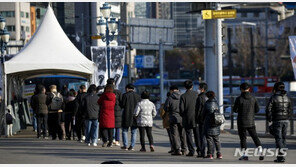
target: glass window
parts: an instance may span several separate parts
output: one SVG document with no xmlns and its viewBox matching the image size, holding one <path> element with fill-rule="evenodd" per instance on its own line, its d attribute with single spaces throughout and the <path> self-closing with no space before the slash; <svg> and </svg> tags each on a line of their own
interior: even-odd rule
<svg viewBox="0 0 296 167">
<path fill-rule="evenodd" d="M 24 26 L 21 26 L 21 31 L 24 31 Z"/>
<path fill-rule="evenodd" d="M 24 17 L 24 12 L 21 12 L 21 17 Z"/>
<path fill-rule="evenodd" d="M 259 17 L 259 14 L 261 13 L 257 12 L 254 12 L 254 17 Z"/>
<path fill-rule="evenodd" d="M 15 26 L 5 26 L 7 27 L 7 31 L 12 32 L 16 31 L 15 30 Z"/>
<path fill-rule="evenodd" d="M 241 17 L 247 17 L 247 13 L 245 12 L 243 13 L 241 13 Z"/>
<path fill-rule="evenodd" d="M 30 13 L 26 12 L 26 18 L 29 18 L 29 14 Z"/>
<path fill-rule="evenodd" d="M 15 17 L 15 15 L 14 11 L 3 11 L 1 12 L 0 13 L 3 17 Z"/>
<path fill-rule="evenodd" d="M 28 26 L 26 26 L 26 32 L 30 32 L 28 31 L 30 30 Z"/>
</svg>

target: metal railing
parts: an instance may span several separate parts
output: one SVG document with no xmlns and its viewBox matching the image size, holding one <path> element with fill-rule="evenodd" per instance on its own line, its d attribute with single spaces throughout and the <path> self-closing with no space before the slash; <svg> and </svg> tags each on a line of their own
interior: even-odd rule
<svg viewBox="0 0 296 167">
<path fill-rule="evenodd" d="M 269 123 L 266 117 L 265 109 L 270 97 L 266 97 L 268 96 L 264 97 L 256 97 L 257 100 L 259 104 L 260 109 L 259 113 L 257 113 L 255 114 L 255 118 L 260 118 L 265 120 L 265 133 L 268 134 L 269 132 Z M 230 129 L 234 129 L 234 124 L 235 116 L 237 116 L 237 114 L 233 112 L 233 108 L 236 97 L 239 97 L 237 96 L 224 96 L 224 101 L 230 102 L 228 104 L 224 104 L 224 113 L 227 107 L 231 107 L 230 118 Z M 292 118 L 288 121 L 290 121 L 290 135 L 294 135 L 295 134 L 294 121 L 296 118 L 296 106 L 294 105 L 293 106 L 293 113 Z M 290 97 L 292 104 L 295 104 L 296 104 L 296 97 Z"/>
</svg>

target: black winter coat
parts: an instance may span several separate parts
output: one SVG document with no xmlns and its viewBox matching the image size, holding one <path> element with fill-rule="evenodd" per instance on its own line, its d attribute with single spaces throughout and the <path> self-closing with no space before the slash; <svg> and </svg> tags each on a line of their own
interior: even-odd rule
<svg viewBox="0 0 296 167">
<path fill-rule="evenodd" d="M 86 92 L 81 92 L 83 93 L 79 93 L 75 99 L 76 104 L 78 108 L 77 112 L 75 114 L 76 119 L 84 119 L 85 115 L 83 113 L 82 102 L 84 98 L 87 94 Z"/>
<path fill-rule="evenodd" d="M 204 111 L 205 111 L 204 108 L 205 104 L 208 99 L 205 93 L 203 92 L 199 94 L 196 102 L 196 123 L 199 124 L 203 124 L 204 122 L 205 117 L 204 119 L 205 114 Z"/>
<path fill-rule="evenodd" d="M 190 129 L 196 127 L 196 109 L 195 111 L 197 96 L 198 98 L 198 93 L 194 91 L 190 90 L 188 90 L 183 94 L 181 95 L 180 102 L 180 114 L 182 117 L 182 123 L 185 129 Z"/>
<path fill-rule="evenodd" d="M 255 97 L 250 94 L 250 92 L 242 92 L 240 96 L 236 98 L 233 110 L 236 113 L 238 113 L 237 121 L 237 125 L 241 127 L 251 127 L 255 126 L 254 117 L 255 119 L 255 113 L 258 113 L 259 111 L 259 106 L 257 101 Z"/>
<path fill-rule="evenodd" d="M 212 122 L 213 117 L 213 113 L 217 110 L 219 110 L 218 104 L 216 100 L 217 99 L 208 99 L 204 105 L 204 114 L 205 112 L 204 119 L 204 127 L 206 135 L 214 135 L 212 136 L 220 135 L 220 126 L 213 126 L 213 120 Z"/>
<path fill-rule="evenodd" d="M 71 100 L 73 101 L 67 101 L 65 105 L 65 111 L 63 111 L 67 114 L 71 114 L 72 116 L 72 117 L 76 115 L 78 109 L 78 105 L 75 100 Z"/>
<path fill-rule="evenodd" d="M 90 93 L 88 94 L 83 98 L 82 103 L 82 110 L 85 116 L 85 119 L 98 119 L 99 117 L 99 106 L 97 102 L 98 102 L 99 97 L 94 93 Z"/>
<path fill-rule="evenodd" d="M 136 93 L 132 91 L 125 93 L 122 96 L 121 108 L 123 109 L 122 118 L 122 127 L 125 128 L 133 127 L 137 127 L 137 123 L 136 120 L 133 115 L 135 108 L 137 104 L 141 99 L 139 95 Z"/>
<path fill-rule="evenodd" d="M 180 107 L 179 109 L 180 103 L 180 99 L 181 93 L 178 91 L 176 91 L 171 94 L 166 101 L 166 103 L 164 105 L 164 110 L 169 113 L 169 120 L 170 124 L 175 124 L 179 123 L 182 124 L 182 118 L 180 114 Z"/>
<path fill-rule="evenodd" d="M 116 101 L 114 110 L 115 118 L 115 128 L 121 128 L 121 125 L 122 117 L 120 104 L 122 100 L 122 95 L 120 91 L 118 90 L 114 90 L 114 94 L 116 95 Z"/>
<path fill-rule="evenodd" d="M 287 95 L 286 91 L 279 91 L 272 95 L 268 103 L 266 108 L 266 112 L 267 120 L 271 122 L 271 121 L 286 120 L 290 119 L 292 115 L 293 111 L 293 106 L 290 99 Z"/>
<path fill-rule="evenodd" d="M 31 101 L 31 106 L 33 110 L 37 115 L 40 114 L 48 114 L 48 108 L 46 102 L 47 98 L 46 94 L 45 94 L 39 93 L 41 94 L 33 95 Z"/>
</svg>

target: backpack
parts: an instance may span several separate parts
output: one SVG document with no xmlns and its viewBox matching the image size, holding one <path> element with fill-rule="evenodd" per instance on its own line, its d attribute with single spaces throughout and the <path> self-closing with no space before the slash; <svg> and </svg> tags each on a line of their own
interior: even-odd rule
<svg viewBox="0 0 296 167">
<path fill-rule="evenodd" d="M 59 93 L 57 95 L 54 93 L 53 92 L 54 97 L 53 97 L 49 106 L 49 110 L 52 111 L 57 111 L 61 109 L 63 104 L 63 99 Z"/>
<path fill-rule="evenodd" d="M 219 112 L 219 110 L 215 110 L 212 114 L 212 126 L 216 127 L 217 126 L 221 126 L 224 122 L 225 124 L 225 119 L 224 115 Z"/>
<path fill-rule="evenodd" d="M 11 114 L 9 113 L 7 113 L 6 116 L 6 124 L 12 124 L 13 122 L 13 118 Z"/>
</svg>

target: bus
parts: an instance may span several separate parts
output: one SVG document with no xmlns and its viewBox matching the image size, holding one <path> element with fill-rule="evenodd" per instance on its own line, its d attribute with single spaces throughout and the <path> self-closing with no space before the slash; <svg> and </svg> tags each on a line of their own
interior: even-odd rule
<svg viewBox="0 0 296 167">
<path fill-rule="evenodd" d="M 158 78 L 146 78 L 144 79 L 140 79 L 136 80 L 134 84 L 136 88 L 136 91 L 139 93 L 144 92 L 142 91 L 146 90 L 150 92 L 150 100 L 155 103 L 159 101 L 160 99 L 160 79 Z M 184 87 L 184 81 L 185 83 L 186 79 L 164 79 L 164 90 L 165 94 L 169 91 L 169 87 L 172 85 L 174 85 L 178 86 L 178 87 L 182 94 L 183 93 L 187 90 Z M 194 82 L 194 88 L 192 89 L 197 90 L 198 88 L 198 86 L 199 82 L 195 81 Z"/>
<path fill-rule="evenodd" d="M 274 85 L 278 80 L 278 78 L 276 77 L 255 77 L 253 80 L 253 86 L 251 89 L 252 92 L 257 93 L 271 93 Z M 252 78 L 250 77 L 240 77 L 234 76 L 232 79 L 232 93 L 235 94 L 240 94 L 240 87 L 239 89 L 240 84 L 244 83 L 245 82 L 249 83 L 251 86 L 252 82 Z M 229 85 L 230 87 L 230 82 L 229 77 L 224 77 L 223 81 L 224 93 L 225 95 L 229 95 L 230 94 L 230 90 Z"/>
</svg>

